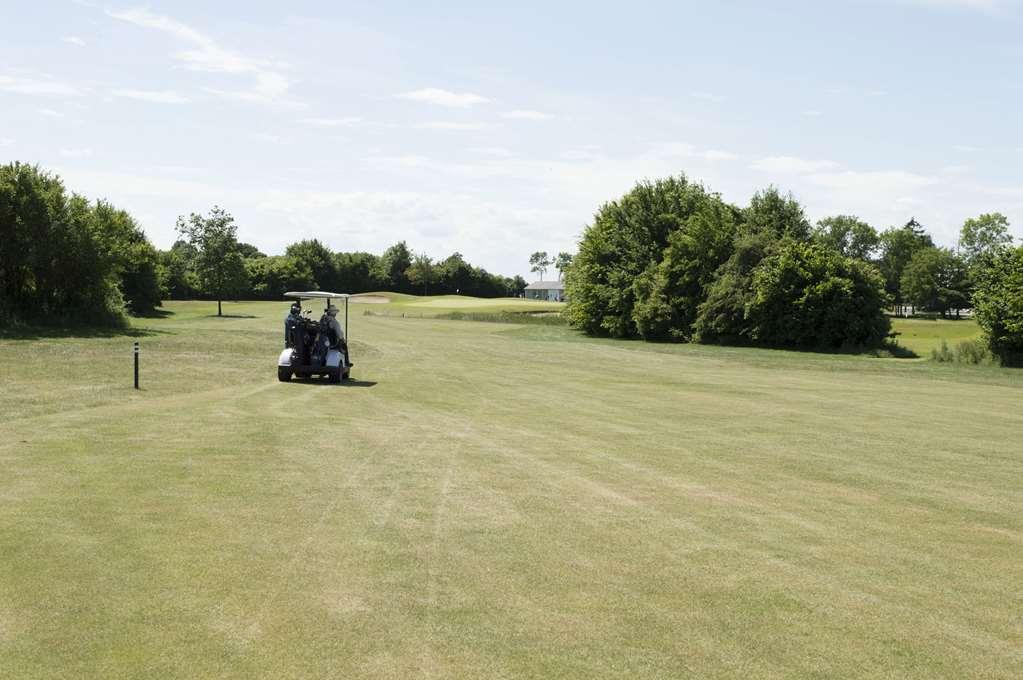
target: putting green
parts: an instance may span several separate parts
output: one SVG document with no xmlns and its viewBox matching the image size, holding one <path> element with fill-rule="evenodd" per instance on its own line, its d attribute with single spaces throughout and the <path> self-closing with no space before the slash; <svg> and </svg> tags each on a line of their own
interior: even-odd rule
<svg viewBox="0 0 1023 680">
<path fill-rule="evenodd" d="M 448 677 L 617 678 L 1015 678 L 1021 665 L 1019 598 L 1023 572 L 1023 372 L 863 357 L 591 340 L 559 327 L 352 315 L 353 384 L 278 383 L 274 373 L 287 303 L 225 304 L 229 318 L 216 318 L 213 303 L 170 303 L 167 317 L 137 321 L 142 348 L 142 392 L 131 390 L 131 336 L 0 339 L 0 675 L 15 678 L 371 678 Z"/>
</svg>

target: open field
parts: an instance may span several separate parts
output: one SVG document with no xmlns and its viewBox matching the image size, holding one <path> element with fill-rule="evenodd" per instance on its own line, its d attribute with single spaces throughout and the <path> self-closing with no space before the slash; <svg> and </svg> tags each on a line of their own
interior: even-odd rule
<svg viewBox="0 0 1023 680">
<path fill-rule="evenodd" d="M 131 391 L 131 335 L 101 334 L 83 339 L 39 336 L 0 340 L 0 667 L 2 677 L 407 678 L 419 677 L 542 678 L 1016 678 L 1023 661 L 1023 371 L 852 356 L 585 339 L 566 328 L 363 315 L 357 304 L 350 317 L 356 381 L 345 386 L 275 381 L 286 303 L 226 303 L 227 318 L 215 318 L 215 303 L 168 303 L 169 316 L 136 321 L 143 348 L 142 393 Z M 416 309 L 416 298 L 365 307 Z"/>
<path fill-rule="evenodd" d="M 930 358 L 932 350 L 938 349 L 944 340 L 950 348 L 963 341 L 981 338 L 981 329 L 973 319 L 951 320 L 935 320 L 904 318 L 894 318 L 892 322 L 892 330 L 898 333 L 897 342 L 921 357 Z"/>
<path fill-rule="evenodd" d="M 364 308 L 376 314 L 402 314 L 426 317 L 455 312 L 497 313 L 501 312 L 532 313 L 559 311 L 564 307 L 563 303 L 541 301 L 516 298 L 503 298 L 487 299 L 455 295 L 427 296 L 416 296 L 389 292 L 358 295 L 352 298 L 352 310 L 360 314 Z M 389 301 L 384 304 L 379 303 L 384 297 Z M 361 304 L 363 299 L 368 299 L 369 304 Z"/>
</svg>

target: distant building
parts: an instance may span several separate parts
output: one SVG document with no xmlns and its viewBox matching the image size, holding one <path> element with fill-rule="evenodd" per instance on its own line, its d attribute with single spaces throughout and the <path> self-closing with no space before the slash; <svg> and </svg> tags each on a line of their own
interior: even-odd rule
<svg viewBox="0 0 1023 680">
<path fill-rule="evenodd" d="M 560 281 L 537 281 L 526 286 L 525 291 L 525 298 L 530 299 L 561 302 L 565 300 L 564 283 Z"/>
</svg>

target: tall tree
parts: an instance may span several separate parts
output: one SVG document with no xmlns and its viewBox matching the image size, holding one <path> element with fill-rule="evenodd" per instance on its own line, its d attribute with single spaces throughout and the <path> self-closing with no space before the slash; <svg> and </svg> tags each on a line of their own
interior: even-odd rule
<svg viewBox="0 0 1023 680">
<path fill-rule="evenodd" d="M 423 296 L 428 295 L 429 285 L 435 280 L 435 267 L 431 258 L 425 253 L 421 253 L 414 256 L 411 264 L 406 271 L 406 277 L 412 285 L 423 287 Z"/>
<path fill-rule="evenodd" d="M 783 195 L 778 189 L 773 186 L 754 195 L 749 205 L 743 212 L 744 233 L 766 232 L 777 238 L 788 237 L 802 242 L 810 237 L 811 228 L 802 207 L 792 194 Z"/>
<path fill-rule="evenodd" d="M 916 251 L 903 271 L 900 283 L 900 288 L 905 300 L 918 307 L 931 311 L 938 311 L 944 316 L 952 309 L 958 310 L 969 306 L 970 286 L 965 262 L 950 250 L 941 248 L 924 248 Z"/>
<path fill-rule="evenodd" d="M 295 259 L 312 272 L 315 284 L 320 290 L 335 291 L 339 288 L 338 266 L 333 253 L 317 239 L 298 241 L 290 245 L 286 249 L 285 254 Z"/>
<path fill-rule="evenodd" d="M 838 251 L 845 256 L 868 262 L 880 244 L 880 236 L 873 227 L 854 216 L 844 215 L 837 215 L 821 219 L 817 224 L 813 234 L 814 240 Z"/>
<path fill-rule="evenodd" d="M 238 247 L 237 228 L 231 215 L 218 206 L 214 206 L 207 217 L 193 212 L 188 218 L 181 216 L 177 222 L 177 231 L 196 251 L 193 265 L 203 291 L 218 301 L 218 316 L 222 316 L 222 302 L 224 298 L 241 292 L 249 282 L 243 259 Z"/>
<path fill-rule="evenodd" d="M 377 262 L 377 277 L 384 283 L 386 288 L 399 292 L 411 292 L 406 272 L 412 263 L 412 255 L 406 243 L 402 241 L 386 249 Z"/>
<path fill-rule="evenodd" d="M 573 257 L 571 253 L 565 252 L 560 252 L 555 259 L 554 265 L 559 275 L 559 281 L 562 280 L 565 273 L 571 265 Z"/>
<path fill-rule="evenodd" d="M 552 263 L 551 259 L 546 251 L 538 251 L 533 253 L 530 257 L 531 272 L 538 274 L 541 280 L 543 280 L 545 273 Z"/>
<path fill-rule="evenodd" d="M 1011 245 L 1013 239 L 1009 232 L 1009 222 L 1006 216 L 996 212 L 981 215 L 975 218 L 967 219 L 961 229 L 959 245 L 967 262 L 972 266 L 980 263 L 981 258 L 987 258 L 1000 249 Z"/>
<path fill-rule="evenodd" d="M 901 290 L 901 283 L 903 271 L 918 250 L 935 247 L 933 241 L 914 217 L 901 228 L 889 228 L 880 234 L 881 246 L 881 255 L 876 264 L 884 277 L 886 290 L 896 304 L 901 305 L 905 300 Z"/>
</svg>

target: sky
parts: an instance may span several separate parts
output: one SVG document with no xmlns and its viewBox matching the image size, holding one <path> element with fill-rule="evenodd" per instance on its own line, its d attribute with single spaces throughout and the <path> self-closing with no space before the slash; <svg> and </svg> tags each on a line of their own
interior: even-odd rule
<svg viewBox="0 0 1023 680">
<path fill-rule="evenodd" d="M 770 184 L 796 195 L 813 221 L 832 214 L 855 214 L 880 229 L 916 218 L 944 245 L 953 245 L 964 219 L 986 212 L 1006 213 L 1018 239 L 1023 230 L 1023 0 L 871 0 L 782 2 L 458 2 L 152 2 L 145 4 L 0 0 L 0 162 L 31 162 L 60 175 L 70 190 L 129 209 L 158 247 L 171 246 L 177 216 L 221 205 L 236 217 L 240 238 L 273 255 L 302 238 L 317 238 L 336 250 L 380 251 L 399 240 L 438 259 L 458 250 L 472 263 L 506 275 L 527 274 L 529 253 L 571 251 L 600 205 L 621 196 L 638 181 L 683 173 L 739 205 Z"/>
</svg>

